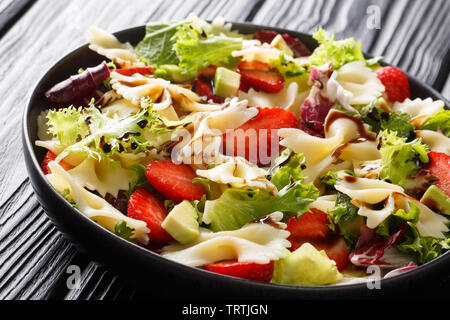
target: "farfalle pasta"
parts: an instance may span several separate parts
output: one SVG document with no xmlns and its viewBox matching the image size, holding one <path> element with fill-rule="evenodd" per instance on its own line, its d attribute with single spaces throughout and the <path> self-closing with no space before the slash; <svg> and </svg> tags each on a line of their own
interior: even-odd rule
<svg viewBox="0 0 450 320">
<path fill-rule="evenodd" d="M 390 277 L 415 268 L 441 255 L 450 248 L 449 224 L 450 206 L 449 172 L 450 156 L 449 132 L 450 114 L 443 101 L 413 97 L 406 74 L 397 68 L 380 66 L 377 59 L 366 59 L 358 42 L 351 38 L 337 41 L 320 28 L 313 35 L 319 47 L 310 49 L 298 38 L 268 30 L 260 30 L 252 34 L 241 34 L 219 19 L 211 24 L 191 15 L 183 21 L 148 24 L 144 38 L 135 46 L 118 40 L 114 35 L 95 27 L 90 28 L 88 47 L 108 60 L 97 66 L 73 66 L 80 72 L 44 92 L 50 107 L 38 117 L 38 146 L 47 150 L 41 165 L 44 174 L 55 190 L 84 215 L 123 239 L 148 248 L 158 247 L 162 257 L 192 267 L 252 280 L 293 285 L 336 285 L 366 281 L 369 277 L 351 272 L 354 268 L 380 267 L 383 276 Z"/>
</svg>

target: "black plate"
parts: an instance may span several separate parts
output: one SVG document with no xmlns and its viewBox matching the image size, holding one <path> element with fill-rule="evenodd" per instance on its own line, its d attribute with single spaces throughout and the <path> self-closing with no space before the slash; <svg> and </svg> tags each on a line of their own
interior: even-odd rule
<svg viewBox="0 0 450 320">
<path fill-rule="evenodd" d="M 47 109 L 48 105 L 42 93 L 58 82 L 63 80 L 76 73 L 79 68 L 95 66 L 105 59 L 92 51 L 85 45 L 70 53 L 55 64 L 36 85 L 24 113 L 23 124 L 23 146 L 27 168 L 36 196 L 51 220 L 62 233 L 80 250 L 96 261 L 113 270 L 136 285 L 142 293 L 137 297 L 184 298 L 233 298 L 304 299 L 357 298 L 378 296 L 386 297 L 388 293 L 395 294 L 400 288 L 403 293 L 419 284 L 441 274 L 449 277 L 450 252 L 413 270 L 392 278 L 380 280 L 381 290 L 369 290 L 365 283 L 361 284 L 315 287 L 305 287 L 260 283 L 221 275 L 190 267 L 168 260 L 157 254 L 123 239 L 103 228 L 74 208 L 52 188 L 39 167 L 46 152 L 43 148 L 35 147 L 34 142 L 37 138 L 37 117 L 41 111 Z M 300 38 L 310 49 L 314 49 L 317 44 L 310 35 L 277 28 L 241 23 L 233 23 L 233 28 L 243 33 L 251 33 L 263 29 L 273 30 Z M 440 99 L 446 101 L 439 93 L 408 74 L 413 97 Z M 128 41 L 135 45 L 144 37 L 145 27 L 141 26 L 122 31 L 115 34 L 121 41 Z"/>
</svg>

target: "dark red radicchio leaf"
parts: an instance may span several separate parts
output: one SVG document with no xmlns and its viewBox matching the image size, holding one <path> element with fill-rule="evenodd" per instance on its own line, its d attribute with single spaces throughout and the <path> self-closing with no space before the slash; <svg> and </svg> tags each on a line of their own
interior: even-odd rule
<svg viewBox="0 0 450 320">
<path fill-rule="evenodd" d="M 310 56 L 311 52 L 303 43 L 300 39 L 291 36 L 285 33 L 281 35 L 294 54 L 294 58 L 299 57 L 306 56 Z M 255 39 L 260 41 L 263 43 L 271 43 L 272 41 L 279 33 L 274 31 L 268 30 L 261 30 L 255 32 Z"/>
<path fill-rule="evenodd" d="M 300 109 L 300 128 L 307 133 L 311 135 L 323 138 L 324 136 L 324 126 L 325 120 L 333 104 L 328 100 L 320 95 L 320 91 L 315 87 L 313 87 L 309 96 L 305 100 Z"/>
<path fill-rule="evenodd" d="M 403 238 L 404 232 L 404 227 L 387 239 L 379 236 L 373 238 L 364 245 L 354 251 L 349 257 L 351 262 L 357 266 L 368 266 L 375 265 L 388 268 L 395 268 L 403 266 L 407 263 L 411 262 L 411 258 L 407 255 L 400 252 L 392 246 L 398 243 Z"/>
<path fill-rule="evenodd" d="M 327 116 L 334 103 L 323 97 L 321 93 L 333 71 L 332 65 L 328 64 L 320 68 L 312 67 L 309 79 L 309 83 L 313 85 L 309 95 L 305 100 L 300 108 L 300 128 L 307 133 L 311 135 L 323 138 L 324 136 L 324 124 Z"/>
<path fill-rule="evenodd" d="M 411 270 L 417 268 L 418 266 L 416 263 L 411 261 L 398 268 L 391 271 L 386 274 L 385 274 L 384 278 L 387 278 L 395 276 Z"/>
<path fill-rule="evenodd" d="M 67 106 L 81 100 L 91 94 L 93 98 L 95 90 L 110 76 L 110 71 L 105 61 L 94 67 L 88 68 L 83 72 L 77 75 L 73 75 L 67 79 L 55 85 L 47 91 L 44 94 L 48 101 L 55 106 Z"/>
</svg>

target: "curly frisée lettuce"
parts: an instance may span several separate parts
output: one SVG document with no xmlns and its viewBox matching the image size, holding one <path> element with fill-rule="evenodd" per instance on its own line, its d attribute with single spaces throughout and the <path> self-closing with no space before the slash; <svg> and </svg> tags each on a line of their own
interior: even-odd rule
<svg viewBox="0 0 450 320">
<path fill-rule="evenodd" d="M 231 52 L 242 49 L 242 36 L 237 37 L 238 34 L 231 32 L 219 33 L 209 24 L 200 20 L 194 16 L 190 16 L 185 20 L 170 24 L 149 24 L 146 28 L 146 35 L 142 41 L 137 45 L 136 50 L 141 59 L 147 64 L 155 67 L 155 74 L 162 77 L 170 79 L 174 78 L 187 80 L 196 76 L 196 71 L 201 68 L 211 65 L 224 66 L 233 66 L 238 64 L 239 60 L 231 56 Z"/>
<path fill-rule="evenodd" d="M 432 115 L 422 124 L 421 129 L 425 130 L 429 130 L 436 131 L 443 133 L 445 136 L 450 137 L 450 110 L 447 110 L 443 108 L 443 109 Z"/>
<path fill-rule="evenodd" d="M 376 68 L 381 57 L 368 60 L 366 60 L 361 48 L 361 41 L 356 42 L 353 38 L 344 39 L 339 41 L 335 40 L 334 35 L 328 35 L 324 29 L 319 29 L 313 33 L 313 38 L 320 44 L 314 51 L 311 56 L 311 61 L 313 65 L 320 66 L 331 61 L 335 69 L 338 69 L 349 62 L 358 61 L 366 61 L 366 64 L 371 67 Z"/>
<path fill-rule="evenodd" d="M 49 111 L 47 116 L 48 120 L 49 133 L 53 134 L 65 148 L 61 154 L 56 158 L 56 162 L 61 160 L 71 153 L 77 153 L 87 157 L 91 157 L 97 160 L 107 160 L 112 164 L 116 166 L 120 166 L 120 162 L 113 157 L 121 153 L 136 153 L 148 151 L 150 143 L 144 136 L 144 130 L 150 130 L 156 135 L 166 131 L 158 115 L 149 110 L 143 110 L 135 114 L 122 119 L 116 118 L 111 118 L 92 105 L 90 107 L 77 109 L 73 107 L 62 109 Z"/>
<path fill-rule="evenodd" d="M 278 59 L 271 59 L 269 63 L 271 68 L 275 68 L 282 74 L 285 79 L 286 83 L 296 82 L 299 86 L 299 91 L 303 91 L 307 90 L 309 86 L 308 81 L 310 73 L 310 64 L 308 60 L 300 58 L 295 59 L 281 52 Z"/>
<path fill-rule="evenodd" d="M 268 190 L 253 188 L 230 188 L 225 190 L 221 196 L 216 200 L 206 202 L 203 218 L 203 222 L 209 224 L 210 229 L 214 231 L 235 230 L 240 228 L 250 222 L 277 211 L 290 214 L 295 214 L 298 218 L 304 213 L 309 211 L 308 205 L 318 198 L 319 193 L 318 189 L 312 184 L 304 185 L 300 180 L 285 187 L 276 195 L 272 195 Z"/>
<path fill-rule="evenodd" d="M 382 144 L 380 150 L 383 166 L 380 173 L 380 177 L 382 180 L 389 181 L 394 184 L 403 185 L 407 178 L 417 173 L 420 169 L 422 167 L 429 162 L 428 153 L 429 149 L 427 145 L 422 143 L 421 139 L 416 139 L 410 142 L 406 142 L 407 138 L 402 138 L 397 136 L 396 132 L 390 131 L 385 131 L 381 134 Z"/>
</svg>

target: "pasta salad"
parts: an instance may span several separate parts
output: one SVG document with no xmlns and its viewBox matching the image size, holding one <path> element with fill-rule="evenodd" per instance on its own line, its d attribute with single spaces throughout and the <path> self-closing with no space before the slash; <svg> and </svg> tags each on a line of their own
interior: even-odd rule
<svg viewBox="0 0 450 320">
<path fill-rule="evenodd" d="M 89 48 L 106 59 L 97 66 L 81 66 L 78 73 L 48 89 L 45 93 L 49 108 L 38 117 L 38 146 L 48 150 L 41 167 L 51 185 L 83 214 L 117 235 L 179 263 L 226 275 L 257 281 L 306 286 L 340 284 L 367 281 L 367 267 L 377 267 L 385 278 L 413 269 L 438 257 L 450 248 L 449 218 L 450 212 L 450 112 L 440 100 L 413 98 L 407 76 L 398 68 L 381 66 L 378 58 L 367 59 L 361 51 L 361 44 L 352 38 L 338 40 L 321 28 L 312 35 L 319 45 L 312 51 L 298 38 L 268 30 L 260 30 L 252 34 L 241 34 L 219 18 L 209 23 L 192 15 L 183 21 L 147 24 L 145 37 L 136 45 L 120 41 L 117 37 L 95 26 L 89 29 Z"/>
</svg>

